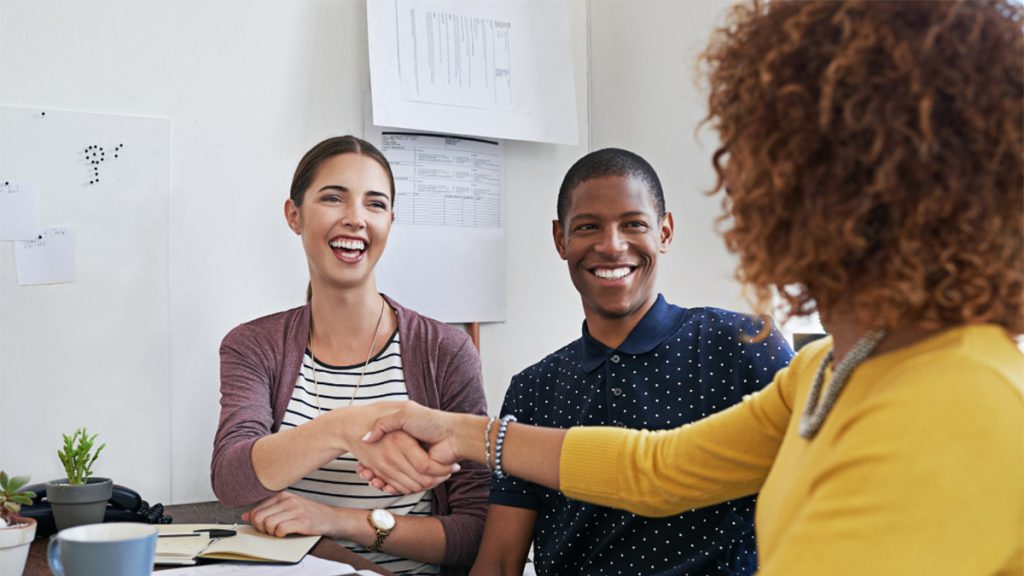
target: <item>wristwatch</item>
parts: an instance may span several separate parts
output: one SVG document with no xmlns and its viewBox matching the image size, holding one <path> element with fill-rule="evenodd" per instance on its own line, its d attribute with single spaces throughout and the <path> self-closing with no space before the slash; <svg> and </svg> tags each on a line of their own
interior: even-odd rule
<svg viewBox="0 0 1024 576">
<path fill-rule="evenodd" d="M 366 548 L 371 552 L 378 552 L 384 541 L 395 527 L 396 523 L 394 516 L 386 510 L 382 509 L 374 509 L 370 511 L 367 519 L 371 527 L 375 530 L 377 535 L 375 541 Z"/>
</svg>

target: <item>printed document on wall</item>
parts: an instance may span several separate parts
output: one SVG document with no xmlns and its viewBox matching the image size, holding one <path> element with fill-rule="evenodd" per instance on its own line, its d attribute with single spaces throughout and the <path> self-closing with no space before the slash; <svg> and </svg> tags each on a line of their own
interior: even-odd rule
<svg viewBox="0 0 1024 576">
<path fill-rule="evenodd" d="M 503 195 L 501 186 L 503 165 L 502 148 L 500 142 L 443 135 L 385 131 L 368 132 L 369 137 L 377 141 L 392 167 L 396 184 L 395 217 L 387 248 L 376 269 L 379 288 L 404 305 L 444 322 L 488 322 L 505 320 L 506 251 Z"/>
<path fill-rule="evenodd" d="M 578 131 L 574 76 L 567 5 L 563 2 L 529 2 L 502 0 L 446 1 L 408 0 L 372 0 L 367 3 L 367 14 L 374 124 L 382 126 L 490 137 L 577 145 Z"/>
</svg>

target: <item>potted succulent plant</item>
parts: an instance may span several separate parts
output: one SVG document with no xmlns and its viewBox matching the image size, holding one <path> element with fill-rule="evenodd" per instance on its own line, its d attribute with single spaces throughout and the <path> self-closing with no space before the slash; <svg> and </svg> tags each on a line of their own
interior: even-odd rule
<svg viewBox="0 0 1024 576">
<path fill-rule="evenodd" d="M 0 471 L 0 575 L 20 576 L 23 572 L 30 545 L 35 536 L 37 526 L 35 519 L 25 518 L 18 515 L 22 505 L 30 505 L 35 497 L 34 492 L 22 490 L 29 480 L 28 476 L 9 477 L 5 472 Z"/>
<path fill-rule="evenodd" d="M 58 454 L 68 477 L 48 482 L 46 496 L 52 508 L 57 529 L 61 530 L 75 526 L 103 522 L 107 503 L 111 496 L 113 483 L 109 478 L 92 477 L 92 468 L 106 444 L 95 446 L 96 433 L 90 437 L 85 428 L 80 428 L 70 436 L 63 434 L 64 445 Z"/>
</svg>

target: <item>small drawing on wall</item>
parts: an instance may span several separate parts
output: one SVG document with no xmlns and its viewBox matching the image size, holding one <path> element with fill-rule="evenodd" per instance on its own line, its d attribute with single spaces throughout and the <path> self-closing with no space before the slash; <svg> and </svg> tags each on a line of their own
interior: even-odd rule
<svg viewBox="0 0 1024 576">
<path fill-rule="evenodd" d="M 89 170 L 89 185 L 98 184 L 101 180 L 100 166 L 107 162 L 119 158 L 124 144 L 120 143 L 112 148 L 110 156 L 107 154 L 107 150 L 102 146 L 96 144 L 87 146 L 83 151 L 84 162 Z"/>
</svg>

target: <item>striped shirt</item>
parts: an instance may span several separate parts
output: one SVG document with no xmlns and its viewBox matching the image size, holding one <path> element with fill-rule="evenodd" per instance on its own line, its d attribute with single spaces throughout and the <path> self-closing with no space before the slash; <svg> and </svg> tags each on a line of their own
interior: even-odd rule
<svg viewBox="0 0 1024 576">
<path fill-rule="evenodd" d="M 303 364 L 281 425 L 282 429 L 299 426 L 316 417 L 319 412 L 327 412 L 338 407 L 357 406 L 384 400 L 407 400 L 408 396 L 402 368 L 399 333 L 396 329 L 384 349 L 365 365 L 333 366 L 316 360 L 314 381 L 314 361 L 308 347 L 303 358 Z M 357 459 L 347 452 L 289 486 L 289 491 L 318 502 L 334 507 L 370 510 L 377 508 L 385 509 L 396 516 L 411 515 L 428 516 L 432 514 L 432 499 L 429 491 L 408 495 L 390 496 L 370 486 L 355 473 Z M 336 540 L 341 544 L 397 574 L 441 574 L 438 566 L 402 558 L 381 552 L 374 553 L 355 543 L 345 540 Z M 363 376 L 361 386 L 359 382 L 361 372 Z"/>
</svg>

